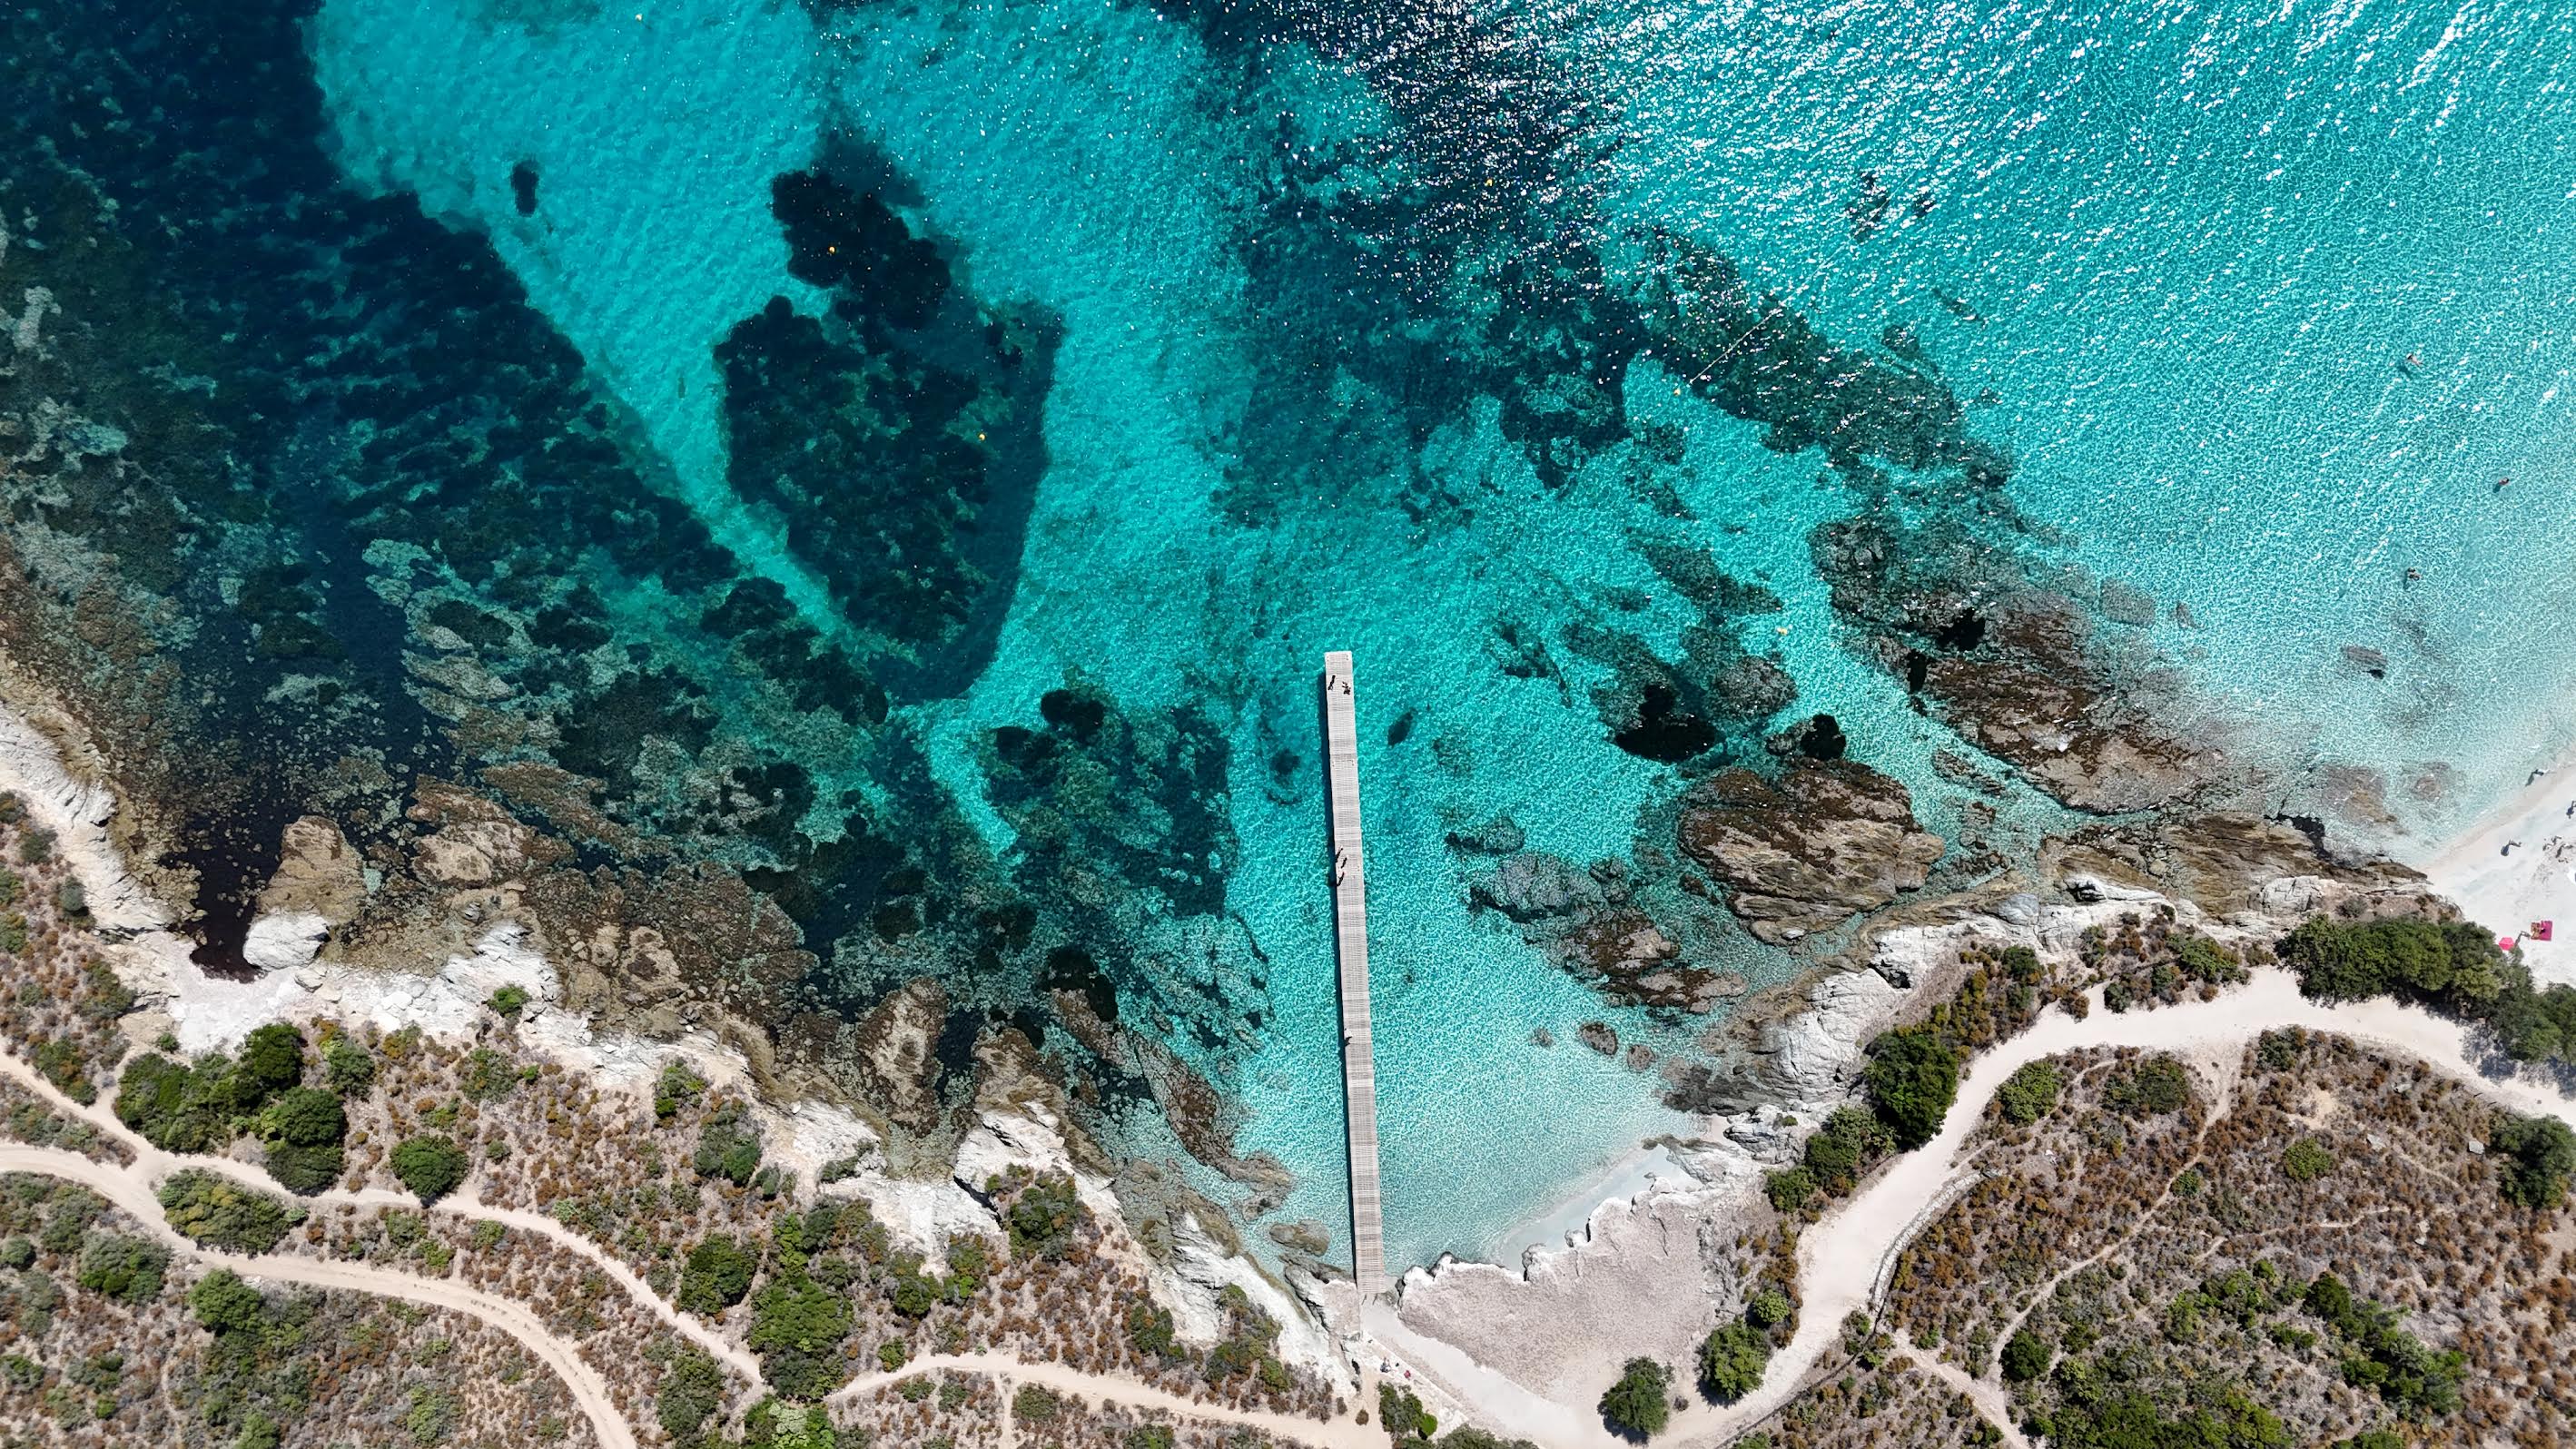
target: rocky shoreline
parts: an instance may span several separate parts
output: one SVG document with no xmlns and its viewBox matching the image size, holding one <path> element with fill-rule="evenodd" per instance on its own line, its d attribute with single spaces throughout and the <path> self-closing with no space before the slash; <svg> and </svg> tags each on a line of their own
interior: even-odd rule
<svg viewBox="0 0 2576 1449">
<path fill-rule="evenodd" d="M 1280 1325 L 1279 1357 L 1355 1394 L 1348 1358 L 1326 1327 L 1328 1301 L 1347 1318 L 1346 1287 L 1289 1268 L 1283 1280 L 1243 1252 L 1224 1211 L 1180 1191 L 1144 1234 L 1115 1167 L 1073 1129 L 1051 1084 L 1005 1063 L 988 1063 L 968 1126 L 936 1165 L 890 1151 L 890 1135 L 829 1099 L 784 1097 L 758 1078 L 757 1039 L 737 1031 L 691 1027 L 657 1038 L 603 1026 L 569 997 L 567 974 L 536 949 L 526 928 L 506 918 L 485 926 L 466 951 L 421 957 L 422 968 L 396 969 L 316 959 L 336 860 L 326 846 L 288 853 L 315 862 L 315 869 L 282 871 L 256 924 L 269 947 L 266 969 L 247 981 L 212 977 L 190 958 L 190 943 L 168 927 L 173 914 L 128 874 L 109 831 L 114 793 L 72 775 L 54 738 L 8 704 L 0 704 L 0 790 L 15 791 L 83 883 L 114 968 L 139 1001 L 119 1026 L 138 1046 L 167 1033 L 188 1053 L 237 1048 L 248 1031 L 269 1021 L 371 1023 L 385 1033 L 411 1028 L 447 1041 L 472 1038 L 485 1003 L 505 987 L 526 993 L 517 1039 L 524 1050 L 580 1072 L 606 1090 L 648 1097 L 665 1064 L 680 1060 L 712 1087 L 738 1087 L 751 1099 L 771 1159 L 817 1195 L 862 1198 L 896 1243 L 936 1258 L 956 1235 L 1008 1236 L 980 1184 L 1014 1167 L 1069 1175 L 1090 1211 L 1124 1229 L 1115 1234 L 1185 1341 L 1214 1342 L 1227 1319 L 1222 1297 L 1236 1291 Z"/>
<path fill-rule="evenodd" d="M 1693 1138 L 1652 1143 L 1690 1176 L 1598 1207 L 1563 1247 L 1529 1249 L 1515 1266 L 1448 1260 L 1405 1276 L 1390 1334 L 1460 1351 L 1473 1366 L 1424 1367 L 1460 1404 L 1525 1395 L 1586 1426 L 1590 1402 L 1635 1354 L 1678 1362 L 1751 1291 L 1736 1245 L 1783 1220 L 1763 1194 L 1765 1173 L 1794 1163 L 1809 1129 L 1851 1098 L 1876 1034 L 1920 1018 L 1958 986 L 1963 950 L 2026 947 L 2052 966 L 2077 961 L 2090 939 L 2170 911 L 2173 929 L 2196 931 L 2229 948 L 2256 953 L 2319 910 L 2420 909 L 2431 900 L 2424 878 L 2392 861 L 2336 862 L 2293 826 L 2224 812 L 2135 825 L 2092 827 L 2049 842 L 2036 863 L 1964 892 L 1909 900 L 1874 917 L 1851 948 L 1816 970 L 1746 1001 L 1727 1027 L 1729 1067 L 1684 1080 L 1675 1091 L 1703 1115 Z"/>
</svg>

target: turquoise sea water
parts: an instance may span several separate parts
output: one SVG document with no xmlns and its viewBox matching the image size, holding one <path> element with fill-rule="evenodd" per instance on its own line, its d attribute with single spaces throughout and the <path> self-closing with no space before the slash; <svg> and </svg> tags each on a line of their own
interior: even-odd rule
<svg viewBox="0 0 2576 1449">
<path fill-rule="evenodd" d="M 1695 616 L 1641 555 L 1640 537 L 1687 541 L 1782 602 L 1744 627 L 1799 688 L 1786 718 L 1833 712 L 1863 758 L 1909 783 L 1925 824 L 1951 834 L 1959 802 L 1928 765 L 1948 734 L 1907 709 L 1902 681 L 1847 651 L 1806 535 L 1859 506 L 1813 451 L 1782 453 L 1648 356 L 1621 360 L 1626 433 L 1542 476 L 1513 411 L 1581 413 L 1581 366 L 1527 360 L 1507 387 L 1455 360 L 1492 301 L 1462 266 L 1400 325 L 1421 349 L 1402 365 L 1331 343 L 1344 307 L 1387 305 L 1298 239 L 1282 201 L 1390 193 L 1501 190 L 1599 255 L 1608 292 L 1639 286 L 1655 228 L 1717 248 L 1832 337 L 1865 346 L 1907 327 L 1982 439 L 2010 449 L 2033 550 L 2153 594 L 2152 642 L 2235 715 L 2249 752 L 2380 769 L 2403 827 L 2436 831 L 2540 761 L 2574 729 L 2576 438 L 2565 393 L 2576 273 L 2576 21 L 2536 4 L 1908 4 L 1493 7 L 1468 26 L 1496 83 L 1423 102 L 1402 65 L 1298 11 L 1255 39 L 1136 3 L 909 3 L 822 10 L 709 0 L 507 6 L 492 0 L 328 0 L 307 31 L 342 170 L 490 243 L 669 468 L 667 487 L 826 635 L 847 632 L 813 563 L 728 485 L 717 344 L 773 295 L 818 315 L 828 298 L 791 275 L 769 188 L 837 138 L 880 157 L 900 214 L 945 246 L 978 296 L 1040 305 L 1063 326 L 1042 418 L 1046 459 L 993 658 L 960 693 L 896 705 L 930 742 L 929 768 L 996 851 L 1015 844 L 979 779 L 975 743 L 1076 671 L 1134 708 L 1208 707 L 1226 738 L 1234 858 L 1203 861 L 1268 968 L 1269 1020 L 1231 1042 L 1177 1041 L 1249 1109 L 1239 1147 L 1277 1153 L 1302 1179 L 1284 1213 L 1340 1225 L 1340 1111 L 1318 780 L 1272 770 L 1283 743 L 1313 752 L 1313 672 L 1327 647 L 1359 656 L 1391 1256 L 1407 1263 L 1480 1244 L 1637 1138 L 1677 1126 L 1655 1080 L 1572 1044 L 1590 1018 L 1670 1051 L 1698 1027 L 1612 1008 L 1465 900 L 1471 870 L 1443 836 L 1502 814 L 1568 860 L 1626 859 L 1677 770 L 1609 747 L 1588 693 L 1614 671 L 1560 646 L 1550 675 L 1497 668 L 1498 620 L 1540 637 L 1608 617 L 1669 658 Z M 1472 125 L 1450 138 L 1436 109 L 1476 103 L 1566 123 L 1578 141 L 1536 174 Z M 1180 923 L 1142 922 L 1135 940 L 1178 961 L 1218 949 Z M 1421 204 L 1422 237 L 1371 236 L 1378 253 L 1436 239 L 1451 212 Z M 1749 947 L 1721 962 L 1768 980 L 1786 961 Z M 2405 788 L 2434 762 L 2458 772 L 2437 800 Z M 508 175 L 527 162 L 540 178 L 533 212 L 516 206 Z M 2351 668 L 2345 644 L 2383 651 L 2384 679 Z M 1456 396 L 1409 412 L 1390 388 Z M 836 782 L 877 789 L 856 760 Z"/>
</svg>

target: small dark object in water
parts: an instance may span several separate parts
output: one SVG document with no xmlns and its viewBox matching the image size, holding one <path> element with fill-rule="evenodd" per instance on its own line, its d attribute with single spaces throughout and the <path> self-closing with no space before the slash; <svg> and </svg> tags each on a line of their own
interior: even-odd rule
<svg viewBox="0 0 2576 1449">
<path fill-rule="evenodd" d="M 1982 642 L 1987 628 L 1986 621 L 1972 609 L 1966 609 L 1933 634 L 1933 642 L 1941 648 L 1956 652 L 1974 650 Z"/>
<path fill-rule="evenodd" d="M 1800 742 L 1801 753 L 1818 760 L 1833 760 L 1843 758 L 1847 745 L 1847 739 L 1833 715 L 1820 713 L 1811 720 L 1809 729 Z"/>
<path fill-rule="evenodd" d="M 1613 735 L 1613 742 L 1623 751 L 1639 757 L 1666 763 L 1679 763 L 1702 753 L 1716 744 L 1716 728 L 1708 721 L 1683 707 L 1675 689 L 1660 682 L 1645 684 L 1635 721 Z"/>
<path fill-rule="evenodd" d="M 522 160 L 514 164 L 508 176 L 517 213 L 522 216 L 532 215 L 536 209 L 538 176 L 532 161 Z"/>
<path fill-rule="evenodd" d="M 2343 659 L 2349 664 L 2375 679 L 2384 679 L 2387 672 L 2387 661 L 2385 655 L 2377 649 L 2360 645 L 2345 645 L 2341 651 Z"/>
<path fill-rule="evenodd" d="M 1386 735 L 1387 744 L 1391 747 L 1401 745 L 1407 741 L 1412 733 L 1417 719 L 1417 711 L 1408 707 L 1389 726 Z"/>
</svg>

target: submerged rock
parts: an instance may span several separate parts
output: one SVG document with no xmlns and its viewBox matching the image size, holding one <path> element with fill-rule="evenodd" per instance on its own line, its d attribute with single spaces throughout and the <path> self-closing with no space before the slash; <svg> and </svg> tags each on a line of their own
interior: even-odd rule
<svg viewBox="0 0 2576 1449">
<path fill-rule="evenodd" d="M 1617 1055 L 1620 1043 L 1616 1030 L 1606 1022 L 1590 1021 L 1580 1025 L 1577 1030 L 1577 1037 L 1584 1045 L 1606 1057 Z"/>
<path fill-rule="evenodd" d="M 1492 909 L 1518 923 L 1526 924 L 1589 910 L 1603 903 L 1601 885 L 1590 875 L 1558 856 L 1540 852 L 1524 852 L 1507 857 L 1494 869 L 1472 878 L 1469 883 L 1470 905 Z"/>
<path fill-rule="evenodd" d="M 1852 761 L 1801 763 L 1774 780 L 1747 769 L 1726 770 L 1698 787 L 1684 802 L 1679 824 L 1680 843 L 1689 856 L 1728 889 L 1728 903 L 1759 938 L 1776 943 L 1827 928 L 1921 886 L 1945 847 L 1940 837 L 1914 826 L 1910 794 L 1900 782 Z"/>
</svg>

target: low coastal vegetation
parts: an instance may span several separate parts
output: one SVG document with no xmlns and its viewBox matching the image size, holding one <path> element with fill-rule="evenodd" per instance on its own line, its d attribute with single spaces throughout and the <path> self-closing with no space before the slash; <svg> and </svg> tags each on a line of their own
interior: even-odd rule
<svg viewBox="0 0 2576 1449">
<path fill-rule="evenodd" d="M 2096 1049 L 2052 1060 L 2055 1100 L 2033 1115 L 1998 1104 L 1984 1126 L 1980 1181 L 1922 1231 L 1899 1258 L 1888 1295 L 1888 1319 L 1920 1353 L 2002 1384 L 2026 1433 L 2051 1445 L 2543 1442 L 2576 1378 L 2570 1355 L 2566 1181 L 2576 1148 L 2562 1123 L 2503 1115 L 2440 1074 L 2330 1036 L 2286 1029 L 2264 1034 L 2216 1081 L 2165 1055 Z M 1837 1443 L 1789 1423 L 1784 1443 Z"/>
<path fill-rule="evenodd" d="M 100 1446 L 197 1444 L 272 1449 L 286 1443 L 404 1443 L 424 1447 L 481 1442 L 587 1449 L 595 1442 L 564 1388 L 507 1336 L 471 1319 L 348 1293 L 262 1291 L 224 1267 L 201 1272 L 160 1247 L 149 1232 L 83 1189 L 32 1175 L 0 1177 L 0 1416 L 35 1433 L 31 1442 Z M 194 1200 L 208 1174 L 196 1173 L 178 1198 Z"/>
<path fill-rule="evenodd" d="M 1937 1136 L 1956 1098 L 1960 1071 L 1970 1055 L 2027 1027 L 2037 1016 L 2053 983 L 2036 953 L 2023 946 L 1995 949 L 1977 944 L 1962 954 L 1963 973 L 1952 998 L 1934 1006 L 1924 1021 L 1884 1032 L 1869 1044 L 1863 1078 L 1866 1107 L 1837 1108 L 1807 1140 L 1799 1163 L 1767 1175 L 1764 1189 L 1773 1206 L 1785 1213 L 1811 1213 L 1852 1192 L 1873 1167 L 1893 1152 L 1921 1146 Z"/>
<path fill-rule="evenodd" d="M 164 1051 L 147 1052 L 126 1065 L 113 1104 L 118 1120 L 156 1147 L 178 1153 L 218 1153 L 245 1135 L 260 1141 L 269 1175 L 288 1190 L 309 1195 L 334 1185 L 345 1169 L 348 1128 L 347 1097 L 363 1095 L 372 1079 L 372 1063 L 360 1064 L 365 1051 L 336 1034 L 326 1039 L 318 1061 L 298 1026 L 281 1022 L 260 1026 L 249 1033 L 236 1057 L 213 1051 L 186 1063 Z M 318 1065 L 327 1087 L 305 1084 Z"/>
<path fill-rule="evenodd" d="M 2409 919 L 2338 921 L 2320 917 L 2304 922 L 2281 943 L 2280 958 L 2298 974 L 2304 994 L 2330 1002 L 2386 997 L 2423 1004 L 2489 1027 L 2503 1050 L 2516 1061 L 2576 1065 L 2576 988 L 2561 984 L 2538 989 L 2518 955 L 2500 949 L 2495 935 L 2474 923 Z"/>
</svg>

